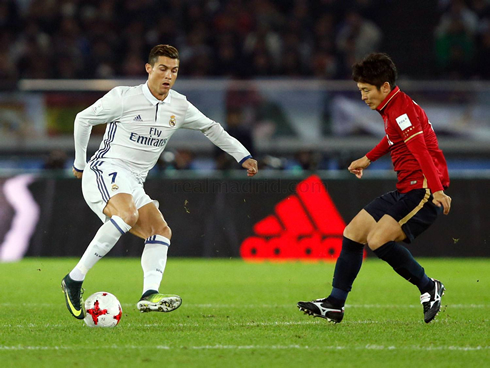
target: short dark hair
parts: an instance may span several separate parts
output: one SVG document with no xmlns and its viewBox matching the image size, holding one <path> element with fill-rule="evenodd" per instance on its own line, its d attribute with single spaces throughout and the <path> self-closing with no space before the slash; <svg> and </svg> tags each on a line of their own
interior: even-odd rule
<svg viewBox="0 0 490 368">
<path fill-rule="evenodd" d="M 353 80 L 359 83 L 366 83 L 374 85 L 379 89 L 387 81 L 392 89 L 396 86 L 397 72 L 396 66 L 390 57 L 384 53 L 372 53 L 368 55 L 361 61 L 353 65 L 352 70 L 352 76 Z"/>
<path fill-rule="evenodd" d="M 172 59 L 179 59 L 179 54 L 178 50 L 174 47 L 170 45 L 169 45 L 160 44 L 153 47 L 150 52 L 148 60 L 148 63 L 153 66 L 156 62 L 158 60 L 159 56 L 163 56 L 168 57 Z"/>
</svg>

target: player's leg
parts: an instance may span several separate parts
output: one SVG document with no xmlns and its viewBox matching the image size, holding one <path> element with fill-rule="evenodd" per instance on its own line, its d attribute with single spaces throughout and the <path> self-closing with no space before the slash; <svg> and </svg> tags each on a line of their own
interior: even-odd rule
<svg viewBox="0 0 490 368">
<path fill-rule="evenodd" d="M 433 281 L 427 277 L 423 268 L 413 257 L 409 250 L 398 242 L 402 241 L 406 239 L 406 235 L 403 231 L 399 223 L 394 218 L 389 215 L 385 215 L 378 222 L 368 237 L 368 247 L 381 259 L 390 264 L 396 272 L 410 282 L 418 287 L 422 293 L 433 288 Z"/>
<path fill-rule="evenodd" d="M 158 293 L 166 265 L 168 250 L 170 246 L 171 230 L 160 211 L 152 201 L 139 209 L 139 219 L 130 232 L 146 240 L 141 260 L 144 278 L 143 285 L 143 293 L 141 298 L 136 307 L 142 312 L 158 311 L 163 312 L 169 312 L 178 308 L 182 304 L 182 300 L 178 295 Z"/>
<path fill-rule="evenodd" d="M 444 286 L 440 281 L 429 278 L 424 269 L 413 257 L 409 250 L 398 242 L 403 241 L 410 242 L 433 223 L 437 217 L 439 211 L 433 203 L 429 191 L 417 190 L 402 196 L 397 204 L 392 207 L 387 214 L 381 218 L 368 236 L 368 245 L 379 258 L 387 262 L 400 275 L 419 288 L 421 295 L 421 302 L 424 307 L 424 319 L 427 323 L 433 320 L 440 308 L 440 299 L 444 292 Z"/>
<path fill-rule="evenodd" d="M 166 265 L 168 250 L 170 246 L 171 230 L 161 213 L 153 203 L 149 203 L 139 209 L 140 216 L 139 220 L 135 225 L 130 232 L 135 235 L 145 240 L 145 244 L 142 255 L 141 262 L 144 274 L 143 295 L 151 291 L 158 292 Z"/>
<path fill-rule="evenodd" d="M 135 207 L 133 199 L 131 195 L 126 193 L 122 193 L 116 195 L 109 200 L 106 207 L 103 212 L 110 219 L 102 225 L 99 229 L 77 265 L 70 274 L 72 278 L 79 281 L 83 281 L 88 271 L 102 258 L 112 249 L 122 235 L 129 231 L 136 222 L 138 216 L 138 212 Z"/>
<path fill-rule="evenodd" d="M 66 275 L 62 281 L 62 287 L 68 309 L 72 315 L 79 319 L 84 318 L 84 314 L 82 294 L 83 294 L 82 284 L 88 271 L 103 257 L 109 252 L 123 234 L 130 230 L 131 226 L 137 222 L 138 214 L 132 196 L 127 192 L 131 192 L 131 179 L 126 178 L 122 173 L 118 173 L 109 165 L 101 166 L 96 164 L 85 170 L 82 180 L 83 193 L 88 205 L 101 219 L 104 223 L 97 232 L 78 263 L 70 273 Z"/>
<path fill-rule="evenodd" d="M 336 263 L 331 294 L 327 298 L 319 299 L 309 302 L 299 302 L 298 307 L 303 311 L 311 315 L 318 316 L 333 322 L 338 323 L 342 320 L 344 312 L 344 307 L 348 294 L 352 290 L 352 285 L 362 265 L 364 245 L 367 241 L 367 236 L 376 223 L 372 216 L 363 209 L 354 218 L 346 227 L 343 234 L 342 250 Z"/>
<path fill-rule="evenodd" d="M 337 260 L 332 284 L 333 288 L 330 297 L 334 303 L 344 305 L 348 294 L 352 290 L 352 285 L 362 265 L 364 250 L 364 246 L 367 242 L 367 237 L 376 223 L 373 217 L 363 209 L 354 218 L 344 229 L 342 248 L 341 252 Z"/>
<path fill-rule="evenodd" d="M 424 269 L 413 257 L 409 250 L 398 242 L 405 240 L 406 236 L 398 222 L 389 215 L 385 215 L 376 225 L 368 237 L 368 246 L 379 258 L 391 265 L 398 274 L 419 288 L 422 293 L 433 288 L 433 282 L 426 275 Z"/>
</svg>

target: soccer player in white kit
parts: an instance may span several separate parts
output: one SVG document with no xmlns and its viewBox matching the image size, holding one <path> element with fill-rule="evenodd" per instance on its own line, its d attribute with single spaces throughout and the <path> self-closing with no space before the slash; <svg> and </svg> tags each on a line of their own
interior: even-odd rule
<svg viewBox="0 0 490 368">
<path fill-rule="evenodd" d="M 168 45 L 157 45 L 151 51 L 145 68 L 148 75 L 148 82 L 134 87 L 115 87 L 91 106 L 77 114 L 74 125 L 75 155 L 73 170 L 74 176 L 82 180 L 82 190 L 84 198 L 89 206 L 101 219 L 103 223 L 78 263 L 72 271 L 64 277 L 61 284 L 68 310 L 76 319 L 83 319 L 85 315 L 82 284 L 88 271 L 109 252 L 123 234 L 129 232 L 145 240 L 141 261 L 144 276 L 142 296 L 136 307 L 142 312 L 158 311 L 169 312 L 178 308 L 182 302 L 180 296 L 158 293 L 166 263 L 171 236 L 171 230 L 153 200 L 145 193 L 143 185 L 149 170 L 155 165 L 171 136 L 180 128 L 199 130 L 216 145 L 235 158 L 247 171 L 248 176 L 255 176 L 258 171 L 257 163 L 243 145 L 224 130 L 221 125 L 205 116 L 182 95 L 172 90 L 179 71 L 179 56 L 177 48 Z M 105 134 L 98 150 L 87 163 L 86 153 L 92 127 L 101 124 L 107 124 Z"/>
</svg>

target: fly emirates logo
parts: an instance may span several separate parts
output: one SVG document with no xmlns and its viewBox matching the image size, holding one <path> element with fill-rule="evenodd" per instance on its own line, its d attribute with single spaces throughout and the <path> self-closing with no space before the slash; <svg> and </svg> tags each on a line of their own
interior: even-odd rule
<svg viewBox="0 0 490 368">
<path fill-rule="evenodd" d="M 162 131 L 152 127 L 149 131 L 149 136 L 139 134 L 134 132 L 131 133 L 129 137 L 130 140 L 139 144 L 149 146 L 158 147 L 162 147 L 166 145 L 168 138 L 160 138 L 162 134 Z"/>
</svg>

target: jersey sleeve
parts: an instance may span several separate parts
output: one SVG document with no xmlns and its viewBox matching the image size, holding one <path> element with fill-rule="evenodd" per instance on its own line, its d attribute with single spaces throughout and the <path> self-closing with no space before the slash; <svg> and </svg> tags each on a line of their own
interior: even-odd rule
<svg viewBox="0 0 490 368">
<path fill-rule="evenodd" d="M 121 117 L 123 107 L 122 105 L 121 90 L 116 87 L 110 91 L 92 105 L 77 114 L 74 124 L 74 133 L 75 153 L 74 168 L 78 171 L 83 171 L 86 165 L 86 154 L 91 132 L 93 126 L 103 124 L 117 120 Z"/>
<path fill-rule="evenodd" d="M 378 159 L 384 155 L 389 152 L 389 143 L 387 137 L 385 136 L 371 151 L 366 154 L 366 157 L 372 162 L 376 161 Z"/>
<path fill-rule="evenodd" d="M 427 180 L 428 186 L 432 193 L 443 190 L 443 186 L 439 177 L 438 172 L 426 144 L 421 123 L 419 117 L 415 111 L 413 103 L 406 106 L 405 113 L 395 118 L 397 128 L 401 134 L 407 147 L 419 164 L 424 175 Z"/>
<path fill-rule="evenodd" d="M 221 125 L 207 117 L 193 105 L 188 101 L 189 105 L 182 128 L 188 129 L 199 130 L 214 144 L 235 158 L 237 162 L 242 163 L 247 159 L 252 157 L 249 151 L 236 139 L 227 133 Z"/>
</svg>

